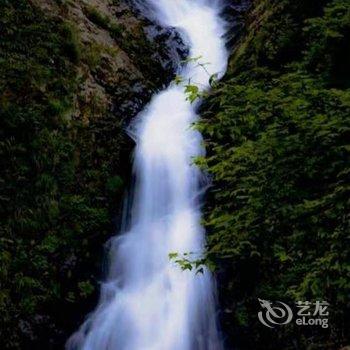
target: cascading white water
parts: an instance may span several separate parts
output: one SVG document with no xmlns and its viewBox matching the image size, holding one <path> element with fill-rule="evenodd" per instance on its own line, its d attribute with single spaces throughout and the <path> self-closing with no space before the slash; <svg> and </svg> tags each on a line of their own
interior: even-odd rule
<svg viewBox="0 0 350 350">
<path fill-rule="evenodd" d="M 222 349 L 218 333 L 215 314 L 214 284 L 209 270 L 200 275 L 192 271 L 183 271 L 169 259 L 169 253 L 201 252 L 204 245 L 204 232 L 200 225 L 200 208 L 198 200 L 201 189 L 201 173 L 193 164 L 193 157 L 202 154 L 201 135 L 190 126 L 196 119 L 196 103 L 191 104 L 186 98 L 183 84 L 177 85 L 173 83 L 164 91 L 154 96 L 151 102 L 139 116 L 132 129 L 136 139 L 135 164 L 136 184 L 128 229 L 112 240 L 110 251 L 109 274 L 107 279 L 102 285 L 99 305 L 80 329 L 67 343 L 67 350 L 217 350 Z M 209 76 L 217 72 L 221 76 L 226 69 L 228 55 L 224 42 L 225 22 L 220 18 L 221 2 L 214 0 L 148 0 L 161 24 L 178 28 L 190 48 L 190 57 L 201 57 L 200 61 L 209 63 L 205 68 L 198 66 L 198 62 L 189 62 L 179 69 L 178 73 L 185 82 L 191 81 L 203 90 L 209 89 Z"/>
</svg>

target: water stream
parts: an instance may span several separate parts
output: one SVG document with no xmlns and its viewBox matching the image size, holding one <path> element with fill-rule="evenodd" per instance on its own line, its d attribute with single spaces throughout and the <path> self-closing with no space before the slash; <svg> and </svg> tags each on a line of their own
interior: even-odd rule
<svg viewBox="0 0 350 350">
<path fill-rule="evenodd" d="M 202 90 L 209 90 L 209 77 L 217 72 L 220 77 L 226 71 L 228 53 L 224 46 L 225 23 L 220 17 L 222 1 L 210 0 L 148 0 L 144 3 L 151 8 L 156 18 L 162 25 L 176 27 L 190 48 L 190 56 L 199 58 L 179 67 L 178 75 L 182 77 L 183 83 L 170 85 L 166 90 L 155 95 L 149 104 L 136 119 L 130 130 L 136 141 L 134 168 L 136 180 L 132 201 L 132 205 L 124 231 L 111 241 L 108 277 L 101 286 L 101 294 L 98 306 L 81 327 L 68 341 L 67 350 L 222 350 L 216 319 L 214 281 L 210 272 L 205 270 L 203 274 L 197 274 L 193 271 L 182 271 L 179 266 L 169 259 L 169 253 L 174 252 L 182 253 L 191 252 L 198 254 L 203 250 L 205 239 L 201 224 L 200 201 L 204 177 L 193 163 L 193 157 L 203 154 L 201 135 L 190 126 L 197 118 L 196 110 L 200 102 L 189 103 L 183 87 L 190 81 Z M 208 63 L 203 67 L 198 63 Z"/>
</svg>

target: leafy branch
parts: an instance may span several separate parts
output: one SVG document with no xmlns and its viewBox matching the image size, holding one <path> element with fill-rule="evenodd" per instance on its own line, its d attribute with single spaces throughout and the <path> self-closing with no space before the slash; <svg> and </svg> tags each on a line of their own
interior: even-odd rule
<svg viewBox="0 0 350 350">
<path fill-rule="evenodd" d="M 200 83 L 192 82 L 191 78 L 189 78 L 186 83 L 185 80 L 182 76 L 177 75 L 174 80 L 176 85 L 184 84 L 185 89 L 186 99 L 192 103 L 198 99 L 206 97 L 207 93 L 200 89 Z M 199 67 L 203 69 L 207 73 L 209 77 L 209 86 L 214 87 L 217 81 L 218 77 L 217 73 L 211 75 L 207 69 L 206 66 L 210 64 L 209 62 L 204 63 L 199 61 L 203 56 L 199 56 L 197 57 L 190 57 L 182 61 L 184 63 L 197 63 L 195 68 Z"/>
<path fill-rule="evenodd" d="M 185 253 L 181 255 L 180 254 L 176 252 L 171 252 L 173 253 L 169 253 L 169 259 L 178 265 L 183 271 L 187 270 L 191 271 L 193 270 L 197 274 L 203 274 L 205 270 L 205 269 L 209 269 L 211 272 L 215 271 L 216 267 L 215 263 L 207 256 L 202 256 L 198 258 L 191 258 L 194 254 L 193 252 L 187 253 Z"/>
</svg>

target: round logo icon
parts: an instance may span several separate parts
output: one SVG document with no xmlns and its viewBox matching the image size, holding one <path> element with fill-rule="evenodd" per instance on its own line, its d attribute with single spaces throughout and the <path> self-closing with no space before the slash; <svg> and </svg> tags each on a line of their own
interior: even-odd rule
<svg viewBox="0 0 350 350">
<path fill-rule="evenodd" d="M 258 299 L 261 306 L 264 310 L 259 312 L 258 315 L 259 320 L 263 325 L 267 327 L 272 328 L 277 325 L 285 325 L 291 322 L 293 315 L 292 309 L 286 304 L 282 302 L 278 301 L 273 303 L 266 300 Z"/>
</svg>

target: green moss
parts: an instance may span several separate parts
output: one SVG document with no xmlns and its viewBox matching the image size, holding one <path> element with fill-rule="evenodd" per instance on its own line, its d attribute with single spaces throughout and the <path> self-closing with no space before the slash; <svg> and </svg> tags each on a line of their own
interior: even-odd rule
<svg viewBox="0 0 350 350">
<path fill-rule="evenodd" d="M 115 176 L 107 180 L 106 187 L 107 191 L 113 194 L 120 192 L 120 190 L 124 187 L 122 178 L 118 176 Z"/>
<path fill-rule="evenodd" d="M 1 0 L 0 25 L 2 36 L 0 43 L 0 108 L 1 132 L 0 153 L 2 161 L 0 186 L 1 190 L 0 205 L 2 221 L 1 230 L 0 277 L 1 281 L 0 304 L 1 319 L 0 328 L 0 345 L 2 349 L 46 348 L 62 348 L 67 336 L 77 325 L 81 313 L 76 310 L 94 298 L 94 286 L 97 282 L 92 277 L 99 269 L 100 247 L 112 230 L 110 212 L 115 207 L 116 193 L 106 191 L 107 180 L 120 173 L 120 153 L 124 143 L 121 122 L 111 115 L 105 102 L 98 96 L 90 96 L 86 119 L 79 118 L 76 109 L 81 80 L 78 64 L 83 59 L 79 34 L 74 24 L 50 17 L 26 0 Z"/>
<path fill-rule="evenodd" d="M 123 31 L 124 33 L 125 28 L 122 26 L 116 23 L 112 23 L 109 28 L 110 31 L 113 37 L 118 38 L 122 37 Z"/>
<path fill-rule="evenodd" d="M 110 19 L 106 16 L 101 13 L 96 7 L 88 5 L 88 6 L 85 7 L 85 11 L 88 18 L 95 24 L 106 30 L 109 30 L 110 26 Z"/>
<path fill-rule="evenodd" d="M 84 52 L 82 59 L 89 67 L 92 71 L 96 69 L 101 63 L 103 54 L 106 54 L 112 56 L 112 58 L 116 58 L 119 52 L 118 48 L 117 48 L 110 46 L 106 46 L 106 45 L 95 42 L 90 42 L 85 45 Z"/>
<path fill-rule="evenodd" d="M 74 25 L 73 23 L 69 22 L 63 22 L 60 27 L 62 34 L 63 44 L 63 48 L 66 55 L 70 58 L 73 63 L 78 63 L 81 57 L 81 45 L 79 37 L 78 30 Z"/>
<path fill-rule="evenodd" d="M 123 27 L 115 22 L 110 20 L 110 18 L 102 14 L 96 7 L 92 6 L 86 6 L 85 9 L 87 17 L 95 24 L 100 27 L 110 32 L 112 36 L 117 37 L 117 38 L 121 36 L 123 31 Z"/>
</svg>

